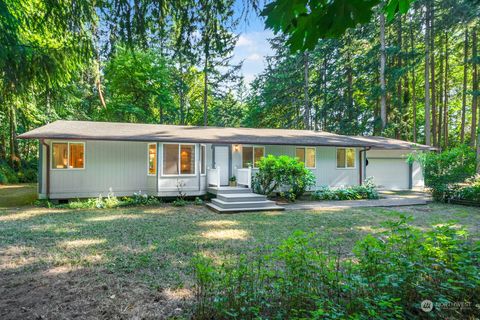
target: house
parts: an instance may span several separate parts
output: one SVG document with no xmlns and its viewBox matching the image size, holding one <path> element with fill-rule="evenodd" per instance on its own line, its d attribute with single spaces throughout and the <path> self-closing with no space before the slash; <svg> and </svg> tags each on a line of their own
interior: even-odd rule
<svg viewBox="0 0 480 320">
<path fill-rule="evenodd" d="M 316 175 L 316 186 L 326 185 L 334 187 L 361 184 L 365 177 L 372 176 L 383 188 L 408 189 L 423 186 L 423 178 L 418 164 L 408 165 L 404 158 L 412 152 L 429 150 L 428 146 L 419 145 L 397 140 L 378 137 L 355 137 L 315 131 L 274 129 L 230 128 L 119 123 L 60 120 L 22 134 L 19 138 L 40 140 L 39 198 L 61 199 L 95 197 L 112 191 L 118 196 L 131 195 L 135 192 L 141 191 L 150 195 L 164 197 L 177 196 L 180 190 L 190 196 L 202 195 L 228 185 L 230 177 L 236 176 L 239 184 L 249 187 L 251 175 L 255 174 L 257 161 L 266 154 L 296 156 Z"/>
</svg>

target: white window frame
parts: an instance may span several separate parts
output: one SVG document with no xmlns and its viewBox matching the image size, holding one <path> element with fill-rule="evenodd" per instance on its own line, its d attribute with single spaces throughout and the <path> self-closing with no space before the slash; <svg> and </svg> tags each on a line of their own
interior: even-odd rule
<svg viewBox="0 0 480 320">
<path fill-rule="evenodd" d="M 336 150 L 335 154 L 336 168 L 338 170 L 355 170 L 357 166 L 357 155 L 356 148 L 352 147 L 337 147 Z M 345 149 L 345 167 L 338 167 L 337 155 L 338 149 Z M 346 150 L 349 149 L 353 149 L 354 151 L 354 166 L 352 167 L 348 167 L 347 164 L 347 154 Z"/>
<path fill-rule="evenodd" d="M 296 156 L 296 150 L 299 149 L 304 149 L 305 158 L 303 162 L 305 167 L 305 168 L 312 169 L 316 169 L 316 165 L 317 161 L 316 156 L 316 147 L 308 146 L 296 146 L 295 149 L 295 158 Z M 311 167 L 308 167 L 306 164 L 306 159 L 307 155 L 306 150 L 308 149 L 313 149 L 315 154 L 315 166 Z"/>
<path fill-rule="evenodd" d="M 199 159 L 200 171 L 199 171 L 201 176 L 206 176 L 207 172 L 207 148 L 206 144 L 200 144 L 199 151 L 198 156 L 199 154 Z M 205 152 L 205 156 L 204 163 L 202 163 L 202 159 L 201 156 L 202 152 L 202 148 L 204 148 Z M 202 170 L 202 164 L 203 166 L 204 171 L 203 175 L 201 172 Z"/>
<path fill-rule="evenodd" d="M 192 177 L 197 175 L 197 151 L 197 144 L 187 143 L 165 143 L 163 144 L 162 145 L 162 157 L 161 172 L 161 176 L 166 177 Z M 164 146 L 166 145 L 178 145 L 178 170 L 177 174 L 164 174 L 163 170 L 164 166 Z M 194 146 L 195 158 L 194 173 L 192 174 L 182 174 L 180 173 L 181 169 L 181 159 L 180 154 L 182 145 Z"/>
<path fill-rule="evenodd" d="M 257 168 L 257 167 L 254 162 L 255 154 L 255 148 L 262 148 L 263 150 L 263 157 L 267 156 L 266 155 L 265 146 L 259 145 L 244 145 L 242 146 L 241 165 L 242 169 L 243 167 L 243 151 L 244 147 L 252 147 L 252 158 L 251 160 L 252 168 Z"/>
<path fill-rule="evenodd" d="M 156 176 L 158 172 L 158 147 L 157 143 L 148 143 L 147 146 L 147 176 Z M 149 164 L 150 166 L 150 158 L 149 160 L 150 153 L 149 153 L 151 144 L 155 146 L 156 158 L 156 170 L 155 174 L 151 174 L 149 168 L 150 170 Z"/>
<path fill-rule="evenodd" d="M 82 141 L 51 141 L 50 144 L 50 170 L 56 171 L 77 170 L 85 170 L 86 168 L 86 143 Z M 53 168 L 53 144 L 67 144 L 67 168 Z M 70 167 L 70 144 L 82 144 L 83 146 L 84 153 L 83 158 L 83 168 L 74 168 Z"/>
</svg>

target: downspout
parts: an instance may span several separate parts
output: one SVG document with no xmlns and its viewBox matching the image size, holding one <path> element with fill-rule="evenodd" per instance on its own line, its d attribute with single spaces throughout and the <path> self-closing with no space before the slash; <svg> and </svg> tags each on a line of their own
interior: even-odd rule
<svg viewBox="0 0 480 320">
<path fill-rule="evenodd" d="M 364 180 L 363 178 L 364 172 L 366 176 L 366 152 L 370 150 L 372 148 L 370 147 L 364 147 L 362 151 L 361 149 L 359 153 L 361 162 L 359 173 L 359 185 L 362 185 Z M 364 155 L 362 158 L 362 153 L 364 153 Z"/>
<path fill-rule="evenodd" d="M 49 199 L 50 193 L 50 168 L 49 164 L 50 156 L 50 148 L 49 144 L 45 143 L 45 141 L 44 139 L 40 139 L 41 145 L 45 146 L 46 148 L 46 162 L 45 160 L 46 166 L 46 171 L 45 169 L 46 177 L 46 191 L 45 189 L 46 198 Z"/>
</svg>

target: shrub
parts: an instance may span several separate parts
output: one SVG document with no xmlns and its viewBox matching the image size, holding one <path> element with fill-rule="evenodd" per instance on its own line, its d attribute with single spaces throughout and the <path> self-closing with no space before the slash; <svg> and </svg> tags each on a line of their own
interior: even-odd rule
<svg viewBox="0 0 480 320">
<path fill-rule="evenodd" d="M 186 206 L 188 202 L 184 199 L 180 198 L 175 199 L 172 203 L 173 205 L 173 206 L 177 207 L 181 207 Z"/>
<path fill-rule="evenodd" d="M 450 185 L 464 181 L 475 174 L 476 164 L 476 155 L 474 151 L 471 147 L 465 145 L 459 147 L 450 149 L 440 153 L 435 153 L 433 152 L 422 154 L 419 159 L 424 171 L 425 185 L 431 189 L 433 198 L 438 201 L 445 200 L 450 189 Z"/>
<path fill-rule="evenodd" d="M 438 226 L 431 231 L 420 231 L 407 224 L 408 219 L 403 217 L 386 225 L 387 231 L 377 236 L 369 235 L 355 245 L 353 260 L 338 256 L 338 250 L 326 245 L 330 240 L 320 241 L 320 235 L 304 233 L 297 231 L 269 254 L 257 256 L 251 259 L 243 256 L 233 265 L 216 265 L 209 259 L 198 257 L 193 260 L 196 304 L 194 318 L 201 319 L 387 319 L 412 318 L 473 318 L 476 311 L 475 306 L 479 302 L 480 278 L 480 245 L 468 242 L 465 231 L 456 229 L 451 225 Z M 420 302 L 427 299 L 433 301 L 436 307 L 428 314 L 420 310 Z M 441 303 L 470 303 L 469 309 L 442 308 Z"/>
<path fill-rule="evenodd" d="M 203 205 L 204 203 L 204 202 L 200 197 L 196 197 L 194 201 L 194 204 L 200 206 L 198 205 Z"/>
<path fill-rule="evenodd" d="M 349 200 L 372 199 L 378 199 L 379 197 L 377 189 L 371 178 L 367 178 L 363 185 L 354 186 L 343 188 L 332 189 L 327 186 L 324 186 L 314 192 L 311 196 L 312 200 Z"/>
<path fill-rule="evenodd" d="M 282 194 L 286 196 L 288 199 L 293 200 L 303 195 L 307 189 L 315 185 L 315 177 L 311 171 L 304 166 L 303 162 L 299 161 L 298 159 L 287 156 L 282 156 L 276 157 L 271 154 L 257 162 L 258 172 L 252 179 L 252 185 L 255 192 L 262 194 L 269 195 L 276 190 L 282 190 Z"/>
</svg>

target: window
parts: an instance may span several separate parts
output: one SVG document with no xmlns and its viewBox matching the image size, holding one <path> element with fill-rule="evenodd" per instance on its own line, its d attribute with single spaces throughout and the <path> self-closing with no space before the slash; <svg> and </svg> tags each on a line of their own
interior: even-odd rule
<svg viewBox="0 0 480 320">
<path fill-rule="evenodd" d="M 187 144 L 163 144 L 163 175 L 195 175 L 195 145 Z"/>
<path fill-rule="evenodd" d="M 85 153 L 84 155 L 85 144 L 76 142 L 65 142 L 63 143 L 52 143 L 52 154 L 51 165 L 52 169 L 84 169 L 85 163 Z"/>
<path fill-rule="evenodd" d="M 206 147 L 205 145 L 201 145 L 200 148 L 200 170 L 202 175 L 204 175 L 206 172 Z"/>
<path fill-rule="evenodd" d="M 336 156 L 337 160 L 337 168 L 355 168 L 355 162 L 356 156 L 355 149 L 353 148 L 337 148 L 337 152 Z"/>
<path fill-rule="evenodd" d="M 181 175 L 182 174 L 195 174 L 195 145 L 181 145 L 180 160 Z"/>
<path fill-rule="evenodd" d="M 265 156 L 265 151 L 264 147 L 256 146 L 243 146 L 242 151 L 242 167 L 244 168 L 248 168 L 249 166 L 256 167 L 256 163 L 263 157 Z"/>
<path fill-rule="evenodd" d="M 315 168 L 316 166 L 316 148 L 314 147 L 297 147 L 296 150 L 296 156 L 299 160 L 305 164 L 305 167 L 310 168 Z"/>
<path fill-rule="evenodd" d="M 154 142 L 153 144 L 148 144 L 148 175 L 156 175 L 157 171 L 157 146 Z"/>
</svg>

